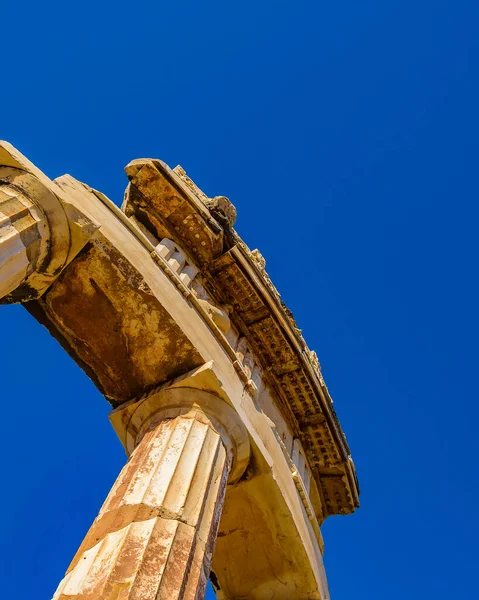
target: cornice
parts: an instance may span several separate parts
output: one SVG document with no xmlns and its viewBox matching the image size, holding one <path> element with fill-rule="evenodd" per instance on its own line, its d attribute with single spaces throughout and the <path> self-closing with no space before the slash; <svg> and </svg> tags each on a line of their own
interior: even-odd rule
<svg viewBox="0 0 479 600">
<path fill-rule="evenodd" d="M 160 160 L 140 159 L 128 164 L 126 171 L 130 181 L 122 208 L 126 215 L 136 219 L 160 240 L 164 237 L 172 239 L 184 249 L 196 262 L 202 276 L 213 295 L 228 311 L 230 319 L 247 340 L 264 372 L 264 377 L 276 393 L 280 409 L 296 435 L 301 439 L 325 506 L 326 515 L 351 513 L 359 504 L 359 489 L 347 442 L 334 409 L 315 354 L 310 351 L 291 313 L 283 302 L 265 270 L 265 262 L 258 251 L 251 251 L 231 226 L 220 207 L 215 211 L 215 199 L 205 200 L 205 196 L 186 175 L 181 168 L 171 169 Z M 224 208 L 226 198 L 220 197 Z"/>
</svg>

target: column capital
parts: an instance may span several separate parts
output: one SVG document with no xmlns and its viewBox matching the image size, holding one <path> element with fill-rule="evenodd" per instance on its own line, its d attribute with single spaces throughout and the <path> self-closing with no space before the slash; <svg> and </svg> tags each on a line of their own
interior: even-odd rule
<svg viewBox="0 0 479 600">
<path fill-rule="evenodd" d="M 23 302 L 37 298 L 46 290 L 66 266 L 83 247 L 98 226 L 72 206 L 59 186 L 52 181 L 11 145 L 0 140 L 0 298 L 5 302 Z"/>
<path fill-rule="evenodd" d="M 250 456 L 250 443 L 247 431 L 239 416 L 231 405 L 215 389 L 215 381 L 219 387 L 220 383 L 213 371 L 211 363 L 207 364 L 147 394 L 142 398 L 125 403 L 110 413 L 110 420 L 128 455 L 130 455 L 146 433 L 163 421 L 175 418 L 179 416 L 202 419 L 202 414 L 209 421 L 219 434 L 232 462 L 229 483 L 234 483 L 242 476 L 248 464 Z"/>
<path fill-rule="evenodd" d="M 229 474 L 234 460 L 239 474 L 237 457 L 242 454 L 241 445 L 246 443 L 236 423 L 231 422 L 231 409 L 226 403 L 209 392 L 187 388 L 166 389 L 149 397 L 154 400 L 147 412 L 148 398 L 141 401 L 129 420 L 134 423 L 136 447 L 118 478 L 73 560 L 57 590 L 53 600 L 204 600 Z"/>
</svg>

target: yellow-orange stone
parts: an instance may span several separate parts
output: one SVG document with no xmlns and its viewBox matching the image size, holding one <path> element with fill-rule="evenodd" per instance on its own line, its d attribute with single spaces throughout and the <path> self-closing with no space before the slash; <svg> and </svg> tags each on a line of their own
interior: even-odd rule
<svg viewBox="0 0 479 600">
<path fill-rule="evenodd" d="M 207 197 L 179 166 L 172 170 L 160 160 L 136 159 L 125 168 L 129 180 L 121 210 L 99 192 L 67 175 L 52 181 L 7 142 L 0 142 L 0 302 L 21 302 L 51 332 L 112 404 L 111 422 L 130 457 L 57 589 L 54 600 L 202 600 L 209 576 L 221 600 L 329 600 L 329 594 L 323 566 L 321 524 L 327 516 L 352 513 L 359 504 L 356 472 L 315 353 L 310 350 L 267 273 L 260 252 L 250 251 L 233 228 L 236 212 L 226 196 Z"/>
</svg>

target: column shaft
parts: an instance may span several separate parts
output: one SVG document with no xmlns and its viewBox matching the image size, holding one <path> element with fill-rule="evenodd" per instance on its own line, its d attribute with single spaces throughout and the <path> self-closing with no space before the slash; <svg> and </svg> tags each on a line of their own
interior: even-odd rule
<svg viewBox="0 0 479 600">
<path fill-rule="evenodd" d="M 204 413 L 195 410 L 175 418 L 162 421 L 152 430 L 146 433 L 123 469 L 54 596 L 54 600 L 200 600 L 204 598 L 226 485 L 231 465 L 230 460 L 220 436 Z"/>
<path fill-rule="evenodd" d="M 21 193 L 13 187 L 5 185 L 0 185 L 0 298 L 9 294 L 17 288 L 29 275 L 37 263 L 42 251 L 41 240 L 48 232 L 45 218 L 41 211 Z"/>
</svg>

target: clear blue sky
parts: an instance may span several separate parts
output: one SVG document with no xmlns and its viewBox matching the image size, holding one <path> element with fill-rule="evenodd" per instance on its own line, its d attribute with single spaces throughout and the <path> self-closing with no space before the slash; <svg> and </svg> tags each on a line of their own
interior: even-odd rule
<svg viewBox="0 0 479 600">
<path fill-rule="evenodd" d="M 356 463 L 362 490 L 362 505 L 354 516 L 329 518 L 324 527 L 326 566 L 333 600 L 477 599 L 478 481 L 475 441 L 477 437 L 478 287 L 479 4 L 475 1 L 388 0 L 193 2 L 86 2 L 3 2 L 2 7 L 2 80 L 0 86 L 0 138 L 8 139 L 52 178 L 67 172 L 99 189 L 119 204 L 126 182 L 122 167 L 135 157 L 159 157 L 172 166 L 180 163 L 207 194 L 229 196 L 238 209 L 237 229 L 249 245 L 264 254 L 269 272 L 319 358 Z M 84 374 L 21 306 L 0 307 L 0 351 L 3 461 L 0 503 L 0 566 L 3 598 L 49 599 L 126 458 L 107 420 L 108 405 Z"/>
</svg>

